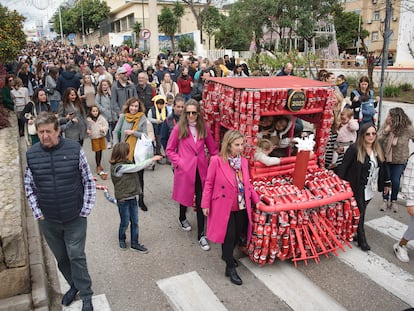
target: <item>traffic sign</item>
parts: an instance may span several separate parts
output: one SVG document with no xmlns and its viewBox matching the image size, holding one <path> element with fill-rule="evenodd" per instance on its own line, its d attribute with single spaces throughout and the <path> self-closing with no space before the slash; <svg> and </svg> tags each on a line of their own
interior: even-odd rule
<svg viewBox="0 0 414 311">
<path fill-rule="evenodd" d="M 145 40 L 149 39 L 151 35 L 151 31 L 148 29 L 142 29 L 140 32 L 140 38 Z"/>
</svg>

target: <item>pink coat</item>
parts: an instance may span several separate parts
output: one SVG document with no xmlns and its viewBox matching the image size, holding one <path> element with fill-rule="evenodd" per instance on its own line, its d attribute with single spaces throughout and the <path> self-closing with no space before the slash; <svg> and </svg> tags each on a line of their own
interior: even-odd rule
<svg viewBox="0 0 414 311">
<path fill-rule="evenodd" d="M 234 169 L 230 167 L 228 161 L 224 161 L 220 156 L 214 156 L 211 159 L 203 192 L 201 207 L 210 209 L 207 220 L 207 238 L 211 241 L 217 243 L 223 243 L 226 235 L 227 227 L 232 207 L 237 201 L 238 188 L 236 182 L 236 175 Z M 248 241 L 250 241 L 252 228 L 252 203 L 256 204 L 261 200 L 251 185 L 250 180 L 247 160 L 242 157 L 242 171 L 248 219 L 248 228 L 247 235 Z"/>
<path fill-rule="evenodd" d="M 169 138 L 166 150 L 167 155 L 174 167 L 174 184 L 173 188 L 172 199 L 185 206 L 193 206 L 195 191 L 196 169 L 197 167 L 203 187 L 206 178 L 208 166 L 208 161 L 205 150 L 206 145 L 210 155 L 216 155 L 218 152 L 218 147 L 212 136 L 209 128 L 206 128 L 207 132 L 207 137 L 203 139 L 199 139 L 195 142 L 189 129 L 190 136 L 182 139 L 178 138 L 179 132 L 178 123 L 173 129 Z"/>
</svg>

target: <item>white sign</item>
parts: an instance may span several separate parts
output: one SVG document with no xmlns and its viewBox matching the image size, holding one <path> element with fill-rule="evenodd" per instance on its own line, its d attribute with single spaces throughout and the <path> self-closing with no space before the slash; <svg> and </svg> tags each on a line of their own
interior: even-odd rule
<svg viewBox="0 0 414 311">
<path fill-rule="evenodd" d="M 145 40 L 149 39 L 151 35 L 151 31 L 148 29 L 142 29 L 140 32 L 140 38 Z"/>
</svg>

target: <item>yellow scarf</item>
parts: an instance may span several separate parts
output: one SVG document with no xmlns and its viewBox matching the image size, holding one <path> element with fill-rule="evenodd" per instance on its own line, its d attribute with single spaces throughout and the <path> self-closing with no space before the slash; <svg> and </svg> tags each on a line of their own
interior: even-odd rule
<svg viewBox="0 0 414 311">
<path fill-rule="evenodd" d="M 157 104 L 154 102 L 155 111 L 156 115 L 156 119 L 159 120 L 164 121 L 166 118 L 166 111 L 165 104 L 161 110 L 161 114 L 160 114 Z"/>
<path fill-rule="evenodd" d="M 141 118 L 144 114 L 143 112 L 137 112 L 136 114 L 132 114 L 128 113 L 125 114 L 125 120 L 129 123 L 133 123 L 131 130 L 136 131 L 138 130 L 139 123 Z M 133 135 L 128 135 L 125 140 L 126 144 L 127 142 L 130 148 L 129 152 L 128 159 L 129 160 L 133 161 L 135 145 L 136 145 L 137 137 Z"/>
</svg>

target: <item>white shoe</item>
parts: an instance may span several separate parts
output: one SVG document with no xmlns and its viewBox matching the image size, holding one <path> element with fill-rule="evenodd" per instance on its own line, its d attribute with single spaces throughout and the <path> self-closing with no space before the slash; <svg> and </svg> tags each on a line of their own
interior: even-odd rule
<svg viewBox="0 0 414 311">
<path fill-rule="evenodd" d="M 400 261 L 405 263 L 409 262 L 408 252 L 406 246 L 400 246 L 398 242 L 393 245 L 394 252 L 396 256 Z"/>
<path fill-rule="evenodd" d="M 113 143 L 109 142 L 107 144 L 107 149 L 111 149 L 112 148 L 112 144 Z"/>
<path fill-rule="evenodd" d="M 189 230 L 190 232 L 192 228 L 190 224 L 186 218 L 185 220 L 182 220 L 184 221 L 179 220 L 179 224 L 181 229 L 188 232 Z"/>
<path fill-rule="evenodd" d="M 199 241 L 200 246 L 202 250 L 206 251 L 210 250 L 210 246 L 206 237 L 207 236 L 202 236 Z"/>
</svg>

